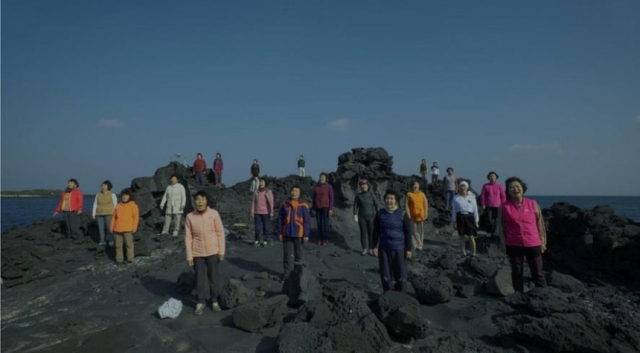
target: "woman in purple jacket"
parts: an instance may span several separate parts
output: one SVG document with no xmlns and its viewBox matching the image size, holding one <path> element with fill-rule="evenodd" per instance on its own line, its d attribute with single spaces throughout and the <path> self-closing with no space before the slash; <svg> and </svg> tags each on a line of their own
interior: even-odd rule
<svg viewBox="0 0 640 353">
<path fill-rule="evenodd" d="M 494 236 L 496 231 L 496 225 L 498 215 L 498 211 L 501 206 L 506 200 L 505 192 L 502 186 L 496 181 L 499 177 L 497 173 L 493 171 L 490 171 L 487 176 L 489 183 L 484 184 L 481 192 L 480 203 L 481 208 L 487 213 L 489 222 L 489 228 L 487 229 L 492 236 Z"/>
</svg>

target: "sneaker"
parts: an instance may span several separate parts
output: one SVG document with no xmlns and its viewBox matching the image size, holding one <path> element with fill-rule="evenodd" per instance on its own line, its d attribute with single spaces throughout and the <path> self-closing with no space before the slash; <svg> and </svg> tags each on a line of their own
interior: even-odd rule
<svg viewBox="0 0 640 353">
<path fill-rule="evenodd" d="M 365 248 L 365 250 L 364 248 L 361 254 L 363 256 L 367 255 L 369 252 L 369 250 Z"/>
<path fill-rule="evenodd" d="M 205 305 L 204 303 L 197 303 L 193 313 L 193 315 L 197 316 L 201 316 L 202 315 L 204 311 Z"/>
<path fill-rule="evenodd" d="M 220 307 L 218 302 L 216 301 L 214 302 L 212 302 L 212 311 L 215 312 L 219 312 L 221 311 L 221 307 Z"/>
<path fill-rule="evenodd" d="M 124 266 L 125 264 L 125 262 L 124 261 L 121 261 L 117 262 L 117 265 L 120 266 Z"/>
<path fill-rule="evenodd" d="M 260 246 L 260 242 L 257 240 L 253 242 L 255 243 L 253 245 L 254 247 L 258 247 Z"/>
<path fill-rule="evenodd" d="M 266 240 L 262 242 L 262 246 L 265 247 L 269 244 L 268 243 Z"/>
<path fill-rule="evenodd" d="M 174 237 L 178 237 L 178 233 L 173 233 L 172 236 Z"/>
<path fill-rule="evenodd" d="M 114 242 L 113 241 L 109 241 L 108 244 L 111 248 L 112 247 L 114 246 Z"/>
<path fill-rule="evenodd" d="M 104 247 L 106 244 L 104 241 L 103 242 L 99 242 L 99 244 L 98 245 L 102 247 Z"/>
</svg>

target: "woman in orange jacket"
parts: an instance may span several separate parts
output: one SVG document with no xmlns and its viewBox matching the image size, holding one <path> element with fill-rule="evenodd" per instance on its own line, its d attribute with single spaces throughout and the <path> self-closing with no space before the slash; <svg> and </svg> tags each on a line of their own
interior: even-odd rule
<svg viewBox="0 0 640 353">
<path fill-rule="evenodd" d="M 123 247 L 123 242 L 126 242 L 127 254 L 127 262 L 132 264 L 134 257 L 134 249 L 133 234 L 137 231 L 139 218 L 139 211 L 138 207 L 134 201 L 132 192 L 130 189 L 126 189 L 121 192 L 121 201 L 116 207 L 113 213 L 111 223 L 111 232 L 115 235 L 116 251 L 116 260 L 118 264 L 124 264 Z"/>
</svg>

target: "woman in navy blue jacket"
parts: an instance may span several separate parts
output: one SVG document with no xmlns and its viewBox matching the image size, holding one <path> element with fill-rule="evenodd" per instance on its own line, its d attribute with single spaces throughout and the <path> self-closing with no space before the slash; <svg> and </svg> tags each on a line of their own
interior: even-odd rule
<svg viewBox="0 0 640 353">
<path fill-rule="evenodd" d="M 386 190 L 384 198 L 385 208 L 379 210 L 374 220 L 373 243 L 373 254 L 378 258 L 383 291 L 392 290 L 392 283 L 395 278 L 395 285 L 393 289 L 397 291 L 406 291 L 407 281 L 407 266 L 406 261 L 411 259 L 412 255 L 411 250 L 411 243 L 412 225 L 408 214 L 398 205 L 399 193 L 394 190 Z"/>
</svg>

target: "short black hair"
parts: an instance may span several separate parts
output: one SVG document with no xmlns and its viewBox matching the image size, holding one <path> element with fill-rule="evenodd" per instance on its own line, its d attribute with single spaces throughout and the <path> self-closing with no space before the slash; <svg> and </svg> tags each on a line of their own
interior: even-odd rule
<svg viewBox="0 0 640 353">
<path fill-rule="evenodd" d="M 424 159 L 423 159 L 420 161 L 426 164 L 426 160 Z"/>
<path fill-rule="evenodd" d="M 178 175 L 174 174 L 173 173 L 170 177 L 170 179 L 175 177 L 175 178 L 179 180 Z"/>
<path fill-rule="evenodd" d="M 412 188 L 413 186 L 413 185 L 417 183 L 420 188 L 421 184 L 420 181 L 416 180 L 412 180 L 410 185 L 411 185 Z"/>
<path fill-rule="evenodd" d="M 451 167 L 448 167 L 446 171 L 448 172 L 450 169 L 453 173 L 454 171 L 455 170 Z"/>
<path fill-rule="evenodd" d="M 505 180 L 505 189 L 507 190 L 506 194 L 507 198 L 511 199 L 510 198 L 510 195 L 508 191 L 509 189 L 509 185 L 513 182 L 518 182 L 522 187 L 523 192 L 522 190 L 523 195 L 527 192 L 528 188 L 526 183 L 520 178 L 516 176 L 513 176 Z"/>
<path fill-rule="evenodd" d="M 77 188 L 78 187 L 80 186 L 77 180 L 78 179 L 72 178 L 71 178 L 67 181 L 72 182 L 74 182 Z"/>
<path fill-rule="evenodd" d="M 194 199 L 199 196 L 204 197 L 207 201 L 207 202 L 209 201 L 209 197 L 207 193 L 203 190 L 198 190 L 194 195 Z"/>
<path fill-rule="evenodd" d="M 130 188 L 126 188 L 121 191 L 120 195 L 121 199 L 123 195 L 128 195 L 130 199 L 130 201 L 133 201 L 134 199 L 134 195 L 131 189 Z"/>
<path fill-rule="evenodd" d="M 385 192 L 384 197 L 385 199 L 388 195 L 392 195 L 395 197 L 396 201 L 399 201 L 400 195 L 400 194 L 397 190 L 393 189 L 387 189 Z"/>
<path fill-rule="evenodd" d="M 328 174 L 324 172 L 320 173 L 319 177 L 322 177 L 324 174 L 325 178 L 329 179 L 328 178 Z"/>
<path fill-rule="evenodd" d="M 290 192 L 297 188 L 298 189 L 301 191 L 301 187 L 298 185 L 294 185 L 290 188 Z"/>
<path fill-rule="evenodd" d="M 221 153 L 217 152 L 219 153 L 216 153 L 216 157 L 219 157 L 217 156 L 221 157 Z"/>
<path fill-rule="evenodd" d="M 108 190 L 112 190 L 113 185 L 112 184 L 109 180 L 106 180 L 101 183 L 104 184 L 107 186 Z"/>
<path fill-rule="evenodd" d="M 494 171 L 490 171 L 487 175 L 487 179 L 489 179 L 492 173 L 493 174 L 496 176 L 496 179 L 499 179 L 499 175 L 495 172 Z"/>
<path fill-rule="evenodd" d="M 299 156 L 302 158 L 304 158 L 304 156 L 302 155 Z"/>
<path fill-rule="evenodd" d="M 202 153 L 197 153 L 197 156 L 203 156 Z"/>
</svg>

